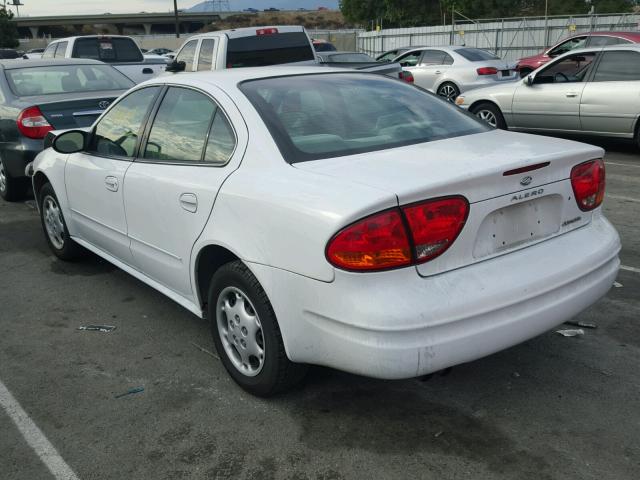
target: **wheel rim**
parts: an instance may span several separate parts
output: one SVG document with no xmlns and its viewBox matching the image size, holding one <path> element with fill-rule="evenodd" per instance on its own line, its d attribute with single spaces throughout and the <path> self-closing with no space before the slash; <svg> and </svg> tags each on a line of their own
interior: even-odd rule
<svg viewBox="0 0 640 480">
<path fill-rule="evenodd" d="M 56 249 L 61 250 L 64 246 L 64 226 L 60 209 L 55 199 L 51 196 L 47 195 L 43 201 L 42 213 L 47 234 L 50 241 Z"/>
<path fill-rule="evenodd" d="M 253 305 L 246 295 L 239 289 L 235 287 L 225 287 L 218 297 L 216 309 L 217 325 L 219 335 L 228 358 L 237 370 L 246 376 L 252 377 L 258 375 L 263 368 L 265 355 L 264 337 L 259 317 Z"/>
<path fill-rule="evenodd" d="M 5 170 L 4 166 L 2 161 L 0 159 L 0 191 L 3 192 L 6 190 L 6 186 L 7 182 Z"/>
<path fill-rule="evenodd" d="M 445 98 L 450 102 L 454 103 L 456 96 L 457 98 L 457 92 L 454 86 L 450 85 L 445 85 L 439 88 L 439 95 Z"/>
<path fill-rule="evenodd" d="M 496 115 L 492 112 L 488 110 L 479 110 L 476 114 L 479 118 L 483 120 L 490 125 L 497 128 L 497 120 Z"/>
</svg>

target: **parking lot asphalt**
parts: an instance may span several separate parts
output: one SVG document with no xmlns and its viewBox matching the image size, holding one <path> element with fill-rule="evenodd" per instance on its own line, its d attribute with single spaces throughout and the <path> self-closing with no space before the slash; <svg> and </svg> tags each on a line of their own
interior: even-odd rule
<svg viewBox="0 0 640 480">
<path fill-rule="evenodd" d="M 22 435 L 5 409 L 0 408 L 0 480 L 29 480 L 66 478 L 59 468 L 55 477 L 39 457 L 63 461 L 79 479 L 394 479 L 640 479 L 640 154 L 631 145 L 605 142 L 608 184 L 604 211 L 623 237 L 619 283 L 606 297 L 574 319 L 598 325 L 578 337 L 564 337 L 552 331 L 513 348 L 426 379 L 379 381 L 314 367 L 304 385 L 294 392 L 267 400 L 250 397 L 231 381 L 220 362 L 207 352 L 214 351 L 208 325 L 157 292 L 93 255 L 73 264 L 59 261 L 49 253 L 32 201 L 12 204 L 0 201 L 0 380 L 23 411 L 31 434 Z M 118 328 L 109 333 L 76 330 L 86 324 L 111 324 Z M 49 451 L 38 443 L 34 425 L 50 443 Z M 145 390 L 115 398 L 138 386 Z"/>
</svg>

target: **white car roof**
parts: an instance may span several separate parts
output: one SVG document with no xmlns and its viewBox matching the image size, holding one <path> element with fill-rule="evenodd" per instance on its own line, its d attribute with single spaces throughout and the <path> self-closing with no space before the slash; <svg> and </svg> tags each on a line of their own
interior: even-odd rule
<svg viewBox="0 0 640 480">
<path fill-rule="evenodd" d="M 216 37 L 224 35 L 228 36 L 230 38 L 238 38 L 256 35 L 257 30 L 276 28 L 279 33 L 304 32 L 304 27 L 298 26 L 266 25 L 268 26 L 260 26 L 223 30 L 215 31 L 194 35 L 188 38 L 188 40 L 200 38 L 207 38 Z"/>
</svg>

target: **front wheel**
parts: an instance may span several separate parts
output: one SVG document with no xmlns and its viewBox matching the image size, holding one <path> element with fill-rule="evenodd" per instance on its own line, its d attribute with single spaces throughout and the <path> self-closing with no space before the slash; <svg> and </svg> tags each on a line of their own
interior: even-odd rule
<svg viewBox="0 0 640 480">
<path fill-rule="evenodd" d="M 506 129 L 507 126 L 503 116 L 499 108 L 494 104 L 486 102 L 474 106 L 471 108 L 471 112 L 494 128 L 502 129 Z"/>
<path fill-rule="evenodd" d="M 460 93 L 459 88 L 455 84 L 448 82 L 442 83 L 442 85 L 438 87 L 437 94 L 453 104 Z"/>
<path fill-rule="evenodd" d="M 234 381 L 251 394 L 266 397 L 290 389 L 304 377 L 307 367 L 290 361 L 286 355 L 283 341 L 275 314 L 267 296 L 259 282 L 247 267 L 240 261 L 234 261 L 221 267 L 213 276 L 208 294 L 208 311 L 214 343 L 223 364 Z"/>
<path fill-rule="evenodd" d="M 38 197 L 40 204 L 40 213 L 41 221 L 47 242 L 52 252 L 59 258 L 63 260 L 72 260 L 78 257 L 82 251 L 80 246 L 70 237 L 63 214 L 56 195 L 50 183 L 46 183 L 41 189 Z"/>
</svg>

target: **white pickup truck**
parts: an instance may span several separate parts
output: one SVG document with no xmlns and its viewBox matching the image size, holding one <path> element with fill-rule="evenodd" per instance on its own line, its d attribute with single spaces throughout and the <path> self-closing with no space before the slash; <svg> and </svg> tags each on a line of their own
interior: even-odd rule
<svg viewBox="0 0 640 480">
<path fill-rule="evenodd" d="M 192 36 L 180 48 L 173 61 L 167 68 L 168 72 L 188 72 L 218 70 L 233 68 L 278 65 L 282 64 L 315 65 L 326 67 L 338 67 L 356 69 L 367 72 L 378 73 L 400 78 L 401 66 L 396 63 L 367 63 L 359 67 L 337 63 L 322 63 L 318 60 L 311 40 L 303 26 L 261 26 L 209 32 Z"/>
<path fill-rule="evenodd" d="M 93 59 L 108 63 L 120 71 L 134 82 L 139 83 L 154 77 L 165 71 L 167 61 L 161 57 L 156 58 L 144 57 L 135 41 L 131 37 L 112 35 L 107 36 L 83 36 L 71 37 L 55 40 L 48 45 L 42 55 L 42 59 L 53 58 L 82 58 Z"/>
</svg>

